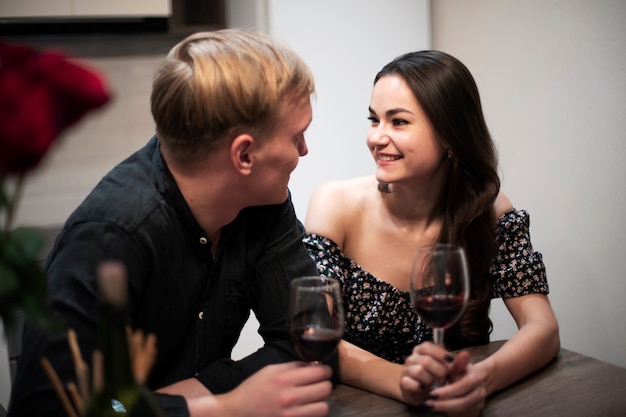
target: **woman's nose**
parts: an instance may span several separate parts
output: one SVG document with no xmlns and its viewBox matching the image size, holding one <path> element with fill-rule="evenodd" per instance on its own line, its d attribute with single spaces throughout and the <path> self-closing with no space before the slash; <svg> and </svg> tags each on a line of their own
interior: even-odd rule
<svg viewBox="0 0 626 417">
<path fill-rule="evenodd" d="M 385 130 L 379 127 L 371 127 L 368 133 L 367 140 L 368 145 L 372 148 L 388 144 L 389 140 L 389 137 Z"/>
</svg>

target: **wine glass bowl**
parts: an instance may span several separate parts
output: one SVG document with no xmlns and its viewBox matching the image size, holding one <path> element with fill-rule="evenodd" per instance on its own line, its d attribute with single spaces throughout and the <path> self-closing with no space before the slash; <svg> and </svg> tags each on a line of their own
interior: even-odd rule
<svg viewBox="0 0 626 417">
<path fill-rule="evenodd" d="M 339 342 L 343 336 L 344 326 L 344 314 L 339 283 L 336 279 L 320 276 L 310 276 L 293 279 L 290 284 L 289 314 L 290 324 L 290 333 L 296 351 L 303 360 L 313 364 L 317 364 L 329 358 L 336 350 Z"/>
<path fill-rule="evenodd" d="M 410 281 L 410 293 L 412 305 L 423 322 L 433 330 L 433 340 L 435 344 L 443 345 L 444 331 L 455 323 L 460 317 L 466 308 L 469 296 L 469 277 L 467 263 L 464 249 L 460 246 L 445 244 L 436 244 L 418 247 L 414 258 Z"/>
</svg>

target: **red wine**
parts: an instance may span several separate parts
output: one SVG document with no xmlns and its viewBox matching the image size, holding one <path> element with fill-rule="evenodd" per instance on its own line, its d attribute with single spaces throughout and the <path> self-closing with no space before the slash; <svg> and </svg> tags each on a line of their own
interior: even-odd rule
<svg viewBox="0 0 626 417">
<path fill-rule="evenodd" d="M 297 352 L 303 360 L 311 362 L 314 361 L 321 361 L 329 357 L 336 349 L 341 337 L 341 332 L 333 329 L 310 327 L 292 329 L 292 338 Z"/>
<path fill-rule="evenodd" d="M 464 306 L 464 299 L 463 295 L 431 295 L 416 298 L 414 301 L 414 307 L 424 322 L 431 328 L 446 328 L 454 323 L 463 310 Z"/>
</svg>

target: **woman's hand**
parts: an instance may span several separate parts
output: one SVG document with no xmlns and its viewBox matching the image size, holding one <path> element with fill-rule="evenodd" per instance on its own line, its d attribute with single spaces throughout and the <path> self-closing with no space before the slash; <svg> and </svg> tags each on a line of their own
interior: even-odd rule
<svg viewBox="0 0 626 417">
<path fill-rule="evenodd" d="M 414 405 L 424 404 L 436 411 L 444 412 L 451 417 L 473 417 L 478 416 L 484 407 L 487 393 L 485 386 L 485 374 L 471 363 L 469 352 L 461 352 L 454 357 L 442 347 L 426 342 L 415 347 L 413 353 L 405 360 L 405 370 L 400 382 L 403 397 L 405 402 Z M 432 385 L 438 381 L 448 381 L 446 385 L 431 390 Z"/>
<path fill-rule="evenodd" d="M 432 386 L 436 381 L 445 381 L 449 373 L 450 363 L 454 358 L 442 347 L 429 342 L 425 342 L 415 347 L 412 353 L 405 361 L 405 367 L 400 381 L 400 385 L 403 401 L 411 405 L 419 405 L 425 402 L 429 398 L 429 394 Z"/>
<path fill-rule="evenodd" d="M 434 410 L 443 412 L 452 417 L 474 417 L 479 416 L 485 405 L 487 394 L 486 385 L 486 376 L 484 372 L 472 364 L 470 364 L 470 356 L 468 352 L 463 351 L 457 354 L 450 367 L 448 379 L 449 383 L 430 392 L 430 397 L 425 404 Z"/>
</svg>

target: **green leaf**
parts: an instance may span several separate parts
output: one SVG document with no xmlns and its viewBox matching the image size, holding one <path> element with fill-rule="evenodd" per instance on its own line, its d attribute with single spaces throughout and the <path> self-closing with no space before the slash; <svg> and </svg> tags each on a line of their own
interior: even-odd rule
<svg viewBox="0 0 626 417">
<path fill-rule="evenodd" d="M 41 328 L 52 331 L 58 331 L 63 330 L 62 322 L 58 315 L 47 306 L 45 294 L 26 293 L 21 301 L 21 308 L 24 313 L 25 319 L 30 322 Z"/>
<path fill-rule="evenodd" d="M 12 231 L 13 241 L 20 246 L 22 252 L 25 257 L 31 259 L 37 259 L 37 257 L 44 244 L 44 237 L 40 229 L 29 227 L 21 227 L 15 229 Z"/>
<path fill-rule="evenodd" d="M 39 261 L 38 256 L 44 242 L 43 236 L 38 229 L 28 228 L 18 228 L 3 236 L 0 243 L 0 248 L 3 252 L 0 255 L 8 264 L 12 265 L 14 269 L 20 269 L 25 267 L 33 262 Z"/>
<path fill-rule="evenodd" d="M 10 294 L 12 294 L 16 292 L 19 286 L 18 278 L 15 273 L 13 269 L 8 266 L 4 261 L 0 259 L 0 298 L 6 298 Z"/>
<path fill-rule="evenodd" d="M 24 251 L 20 250 L 20 244 L 14 240 L 3 248 L 7 249 L 10 245 L 10 250 L 3 251 L 0 245 L 0 319 L 4 320 L 5 326 L 9 327 L 13 325 L 16 312 L 21 311 L 29 322 L 44 329 L 53 331 L 62 330 L 61 320 L 49 307 L 47 303 L 47 279 L 39 261 L 35 259 L 30 259 L 24 255 Z"/>
</svg>

